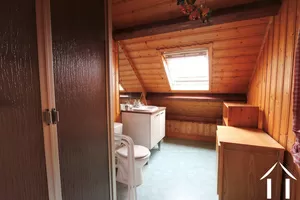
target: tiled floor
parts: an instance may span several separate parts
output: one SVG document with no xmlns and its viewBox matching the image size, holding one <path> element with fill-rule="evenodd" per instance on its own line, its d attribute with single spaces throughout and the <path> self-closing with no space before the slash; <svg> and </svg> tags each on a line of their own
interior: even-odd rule
<svg viewBox="0 0 300 200">
<path fill-rule="evenodd" d="M 152 153 L 149 164 L 144 167 L 143 176 L 144 174 L 144 183 L 137 188 L 137 200 L 217 200 L 216 187 L 217 189 L 216 159 L 215 144 L 204 143 L 193 141 L 189 141 L 173 139 L 166 139 L 162 145 L 160 151 L 156 150 L 151 151 Z M 117 186 L 118 196 L 118 200 L 127 200 L 127 186 L 118 183 Z"/>
</svg>

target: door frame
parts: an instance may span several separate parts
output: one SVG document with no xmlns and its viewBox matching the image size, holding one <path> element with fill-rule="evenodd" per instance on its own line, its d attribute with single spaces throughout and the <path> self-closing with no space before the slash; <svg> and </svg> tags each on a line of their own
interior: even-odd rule
<svg viewBox="0 0 300 200">
<path fill-rule="evenodd" d="M 105 3 L 106 10 L 105 15 L 105 28 L 106 46 L 105 50 L 106 56 L 106 70 L 106 88 L 107 106 L 108 140 L 108 144 L 109 172 L 110 200 L 117 200 L 116 181 L 116 170 L 115 172 L 116 166 L 115 162 L 114 141 L 114 113 L 115 108 L 114 99 L 113 92 L 115 85 L 114 78 L 114 63 L 114 57 L 113 46 L 114 42 L 112 36 L 112 0 L 106 0 Z"/>
<path fill-rule="evenodd" d="M 51 23 L 50 4 L 50 0 L 36 0 L 36 18 L 37 34 L 38 54 L 39 68 L 40 84 L 41 102 L 41 106 L 43 114 L 48 109 L 55 108 L 55 97 L 54 84 L 53 63 L 52 44 Z M 49 200 L 62 200 L 60 171 L 58 146 L 57 127 L 55 124 L 48 125 L 43 118 L 42 122 L 43 124 L 44 144 L 46 164 L 48 187 Z"/>
</svg>

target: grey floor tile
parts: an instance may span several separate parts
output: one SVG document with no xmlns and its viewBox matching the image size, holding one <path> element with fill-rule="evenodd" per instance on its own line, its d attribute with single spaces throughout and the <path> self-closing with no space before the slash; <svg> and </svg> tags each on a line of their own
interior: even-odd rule
<svg viewBox="0 0 300 200">
<path fill-rule="evenodd" d="M 161 146 L 161 150 L 152 150 L 151 153 L 152 153 L 149 164 L 145 166 L 143 171 L 144 183 L 137 188 L 137 200 L 217 200 L 217 178 L 216 159 L 215 144 L 205 143 L 194 141 L 190 141 L 174 139 L 166 139 Z M 127 186 L 119 183 L 117 183 L 118 200 L 127 200 Z"/>
</svg>

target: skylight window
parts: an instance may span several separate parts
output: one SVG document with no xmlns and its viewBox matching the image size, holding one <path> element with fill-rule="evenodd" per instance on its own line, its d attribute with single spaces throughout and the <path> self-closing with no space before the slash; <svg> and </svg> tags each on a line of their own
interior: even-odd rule
<svg viewBox="0 0 300 200">
<path fill-rule="evenodd" d="M 209 91 L 209 54 L 208 49 L 198 49 L 196 50 L 187 50 L 178 52 L 164 53 L 163 56 L 166 62 L 165 65 L 166 71 L 169 79 L 170 85 L 172 90 L 194 90 L 198 91 L 200 90 Z"/>
</svg>

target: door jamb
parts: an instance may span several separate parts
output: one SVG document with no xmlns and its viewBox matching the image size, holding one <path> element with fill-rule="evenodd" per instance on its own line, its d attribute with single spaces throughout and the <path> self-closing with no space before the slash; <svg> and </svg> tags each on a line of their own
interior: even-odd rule
<svg viewBox="0 0 300 200">
<path fill-rule="evenodd" d="M 41 108 L 43 113 L 48 109 L 50 110 L 55 108 L 55 97 L 54 82 L 53 65 L 52 42 L 51 22 L 50 5 L 50 0 L 36 0 L 36 15 L 37 37 L 38 54 L 39 68 L 40 84 L 41 102 Z M 59 158 L 58 139 L 57 134 L 57 128 L 56 124 L 52 124 L 48 125 L 43 118 L 44 147 L 45 153 L 46 165 L 48 188 L 49 200 L 62 200 L 61 183 L 60 171 Z"/>
<path fill-rule="evenodd" d="M 108 142 L 108 147 L 109 169 L 109 174 L 110 200 L 117 200 L 116 187 L 116 179 L 115 164 L 114 141 L 113 131 L 114 113 L 114 103 L 113 90 L 114 86 L 113 71 L 113 60 L 114 58 L 113 53 L 113 49 L 112 26 L 112 0 L 106 0 L 105 3 L 105 26 L 106 46 L 105 51 L 106 49 L 106 86 L 107 106 L 107 110 Z"/>
</svg>

